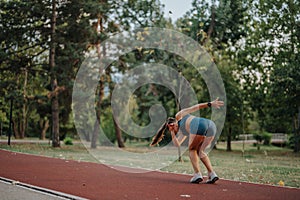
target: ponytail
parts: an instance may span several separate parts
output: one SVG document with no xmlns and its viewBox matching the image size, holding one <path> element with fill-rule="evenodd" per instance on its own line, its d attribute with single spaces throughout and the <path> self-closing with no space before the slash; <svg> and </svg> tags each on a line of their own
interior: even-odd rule
<svg viewBox="0 0 300 200">
<path fill-rule="evenodd" d="M 150 145 L 151 146 L 153 146 L 160 142 L 163 138 L 164 137 L 164 133 L 167 127 L 167 122 L 165 122 L 160 128 L 157 132 L 155 136 L 154 136 Z"/>
<path fill-rule="evenodd" d="M 166 131 L 167 127 L 168 124 L 171 123 L 175 122 L 176 121 L 175 118 L 168 118 L 166 121 L 160 128 L 157 132 L 155 136 L 154 136 L 150 145 L 151 146 L 153 146 L 157 144 L 163 139 L 165 131 Z"/>
</svg>

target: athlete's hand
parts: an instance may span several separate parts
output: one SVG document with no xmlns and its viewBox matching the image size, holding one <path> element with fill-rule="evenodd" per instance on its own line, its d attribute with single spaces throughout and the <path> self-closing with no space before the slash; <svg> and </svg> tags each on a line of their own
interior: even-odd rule
<svg viewBox="0 0 300 200">
<path fill-rule="evenodd" d="M 218 109 L 222 106 L 224 106 L 224 102 L 219 100 L 219 96 L 218 98 L 211 102 L 211 107 L 217 108 Z"/>
</svg>

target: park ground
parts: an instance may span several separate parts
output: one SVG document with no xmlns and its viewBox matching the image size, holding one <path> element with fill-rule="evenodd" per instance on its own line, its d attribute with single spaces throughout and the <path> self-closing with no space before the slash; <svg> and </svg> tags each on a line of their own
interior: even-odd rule
<svg viewBox="0 0 300 200">
<path fill-rule="evenodd" d="M 288 180 L 274 180 L 274 184 L 267 182 L 268 173 L 260 174 L 257 176 L 263 184 L 248 183 L 255 182 L 256 177 L 252 177 L 252 181 L 244 181 L 243 178 L 251 179 L 251 176 L 255 176 L 261 169 L 255 169 L 253 165 L 261 159 L 255 154 L 248 153 L 244 158 L 245 165 L 249 166 L 248 174 L 245 172 L 239 173 L 231 179 L 223 178 L 223 171 L 229 171 L 228 166 L 222 169 L 219 165 L 223 165 L 218 156 L 222 150 L 219 150 L 211 155 L 212 160 L 218 160 L 213 163 L 218 172 L 221 179 L 217 184 L 209 185 L 202 183 L 197 185 L 189 184 L 188 182 L 190 178 L 189 163 L 184 156 L 184 163 L 176 162 L 167 169 L 162 169 L 169 172 L 158 171 L 146 172 L 142 170 L 138 173 L 130 173 L 117 170 L 112 167 L 87 160 L 78 160 L 74 155 L 76 154 L 70 154 L 70 147 L 63 147 L 58 158 L 48 158 L 55 157 L 55 151 L 50 152 L 53 156 L 45 155 L 44 151 L 42 156 L 37 156 L 4 150 L 0 150 L 1 165 L 0 176 L 6 179 L 12 180 L 64 193 L 89 199 L 185 199 L 198 199 L 203 196 L 206 199 L 290 199 L 297 199 L 300 194 L 300 190 L 296 183 L 294 187 L 287 187 Z M 285 162 L 285 170 L 290 169 L 290 173 L 294 173 L 294 181 L 298 182 L 299 178 L 299 171 L 293 172 L 293 164 L 288 165 L 288 160 L 282 161 L 280 162 Z M 266 166 L 267 170 L 272 171 L 277 166 Z M 241 156 L 236 156 L 236 162 L 231 164 L 235 166 Z M 278 185 L 279 181 L 285 183 L 284 187 Z M 266 156 L 264 151 L 265 159 L 271 156 L 274 161 L 274 156 L 270 155 Z M 299 162 L 299 157 L 293 157 L 293 159 Z M 84 158 L 83 153 L 77 156 Z M 285 159 L 290 156 L 279 156 Z M 31 148 L 33 152 L 35 148 Z M 181 171 L 185 168 L 185 172 Z"/>
<path fill-rule="evenodd" d="M 252 145 L 254 141 L 249 141 L 244 144 L 244 150 L 242 142 L 232 142 L 232 152 L 226 152 L 226 144 L 221 142 L 217 144 L 217 149 L 212 150 L 209 154 L 214 168 L 220 177 L 230 180 L 280 186 L 300 188 L 300 155 L 294 153 L 291 149 L 272 146 L 261 146 L 259 152 L 256 146 Z M 65 145 L 62 143 L 62 148 L 52 148 L 50 141 L 30 140 L 13 140 L 12 145 L 8 146 L 7 140 L 3 139 L 0 142 L 0 149 L 6 149 L 11 151 L 20 152 L 57 158 L 71 160 L 94 162 L 99 162 L 99 160 L 103 160 L 103 156 L 99 159 L 95 159 L 95 154 L 102 155 L 113 158 L 117 162 L 112 162 L 109 164 L 128 166 L 138 168 L 148 168 L 153 165 L 152 169 L 159 169 L 163 171 L 184 174 L 192 174 L 193 172 L 188 156 L 188 152 L 183 153 L 182 162 L 177 162 L 178 157 L 177 150 L 173 151 L 164 151 L 165 161 L 169 163 L 164 168 L 153 166 L 157 164 L 150 159 L 143 156 L 140 163 L 134 162 L 137 160 L 132 160 L 127 156 L 122 155 L 118 152 L 114 153 L 107 148 L 98 148 L 95 153 L 82 145 L 80 141 L 73 141 L 75 145 Z M 126 144 L 124 151 L 132 152 L 141 155 L 146 152 L 153 151 L 153 148 L 149 148 L 149 144 L 138 142 L 132 142 Z M 207 174 L 203 165 L 201 165 L 203 175 Z"/>
<path fill-rule="evenodd" d="M 147 172 L 140 170 L 140 173 L 130 173 L 117 170 L 102 164 L 75 161 L 22 154 L 8 151 L 0 150 L 1 165 L 0 170 L 0 176 L 2 177 L 48 189 L 88 199 L 166 199 L 198 199 L 202 198 L 207 199 L 229 199 L 233 200 L 238 199 L 297 199 L 300 193 L 299 189 L 294 188 L 280 187 L 225 180 L 222 179 L 215 184 L 211 185 L 203 183 L 199 184 L 192 184 L 188 183 L 190 176 L 179 174 L 154 171 L 152 172 Z"/>
</svg>

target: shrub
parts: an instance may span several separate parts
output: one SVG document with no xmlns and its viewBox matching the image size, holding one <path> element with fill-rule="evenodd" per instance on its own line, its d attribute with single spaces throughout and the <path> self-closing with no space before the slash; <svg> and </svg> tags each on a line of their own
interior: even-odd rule
<svg viewBox="0 0 300 200">
<path fill-rule="evenodd" d="M 263 145 L 269 145 L 271 144 L 272 134 L 271 134 L 267 132 L 257 132 L 253 134 L 253 138 L 259 143 L 263 143 Z"/>
<path fill-rule="evenodd" d="M 272 134 L 265 132 L 263 132 L 262 137 L 264 146 L 265 145 L 270 145 L 271 144 Z"/>
<path fill-rule="evenodd" d="M 64 140 L 64 144 L 67 145 L 73 145 L 73 141 L 72 138 L 68 137 L 67 136 Z"/>
<path fill-rule="evenodd" d="M 260 150 L 260 146 L 261 144 L 265 145 L 269 145 L 271 144 L 272 134 L 271 134 L 267 132 L 257 132 L 253 133 L 253 137 L 257 142 L 257 143 L 253 145 L 258 147 L 256 148 L 259 150 Z"/>
<path fill-rule="evenodd" d="M 294 149 L 295 149 L 295 144 L 297 140 L 297 143 L 300 143 L 300 137 L 298 134 L 295 138 L 295 135 L 293 134 L 289 137 L 288 144 L 289 148 Z"/>
<path fill-rule="evenodd" d="M 261 143 L 263 141 L 263 137 L 261 133 L 253 133 L 253 137 L 257 142 Z"/>
</svg>

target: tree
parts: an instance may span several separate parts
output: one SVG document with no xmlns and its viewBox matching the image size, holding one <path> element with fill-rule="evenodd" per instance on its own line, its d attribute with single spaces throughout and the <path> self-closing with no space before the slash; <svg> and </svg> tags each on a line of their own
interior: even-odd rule
<svg viewBox="0 0 300 200">
<path fill-rule="evenodd" d="M 292 0 L 287 2 L 283 1 L 275 1 L 271 2 L 267 1 L 254 1 L 249 4 L 251 8 L 248 16 L 253 18 L 248 25 L 249 35 L 246 39 L 244 45 L 244 51 L 239 52 L 244 80 L 249 84 L 245 88 L 251 96 L 249 96 L 251 100 L 251 106 L 258 114 L 259 123 L 262 129 L 267 131 L 274 132 L 280 131 L 288 133 L 293 130 L 297 138 L 299 127 L 297 121 L 299 114 L 299 75 L 298 71 L 299 61 L 298 55 L 299 43 L 299 2 Z M 297 150 L 299 143 L 295 147 L 295 151 L 300 151 Z"/>
<path fill-rule="evenodd" d="M 209 52 L 220 71 L 227 93 L 227 99 L 226 103 L 228 110 L 227 110 L 225 126 L 222 137 L 225 136 L 227 141 L 227 150 L 231 151 L 231 141 L 236 135 L 241 133 L 243 116 L 242 109 L 243 99 L 239 84 L 238 67 L 236 63 L 237 57 L 235 53 L 235 49 L 242 38 L 246 36 L 245 23 L 246 25 L 245 13 L 248 9 L 246 4 L 242 1 L 235 1 L 231 0 L 221 1 L 212 1 L 211 4 L 207 1 L 198 1 L 196 0 L 192 2 L 193 8 L 181 19 L 179 19 L 176 23 L 179 30 L 188 35 L 197 41 Z M 205 83 L 202 86 L 202 96 L 208 96 L 208 91 L 205 91 Z"/>
<path fill-rule="evenodd" d="M 132 27 L 145 27 L 161 23 L 162 17 L 160 5 L 156 0 L 143 1 L 143 2 L 134 0 L 134 1 L 123 2 L 117 1 L 109 2 L 111 3 L 106 2 L 107 6 L 105 7 L 107 8 L 106 13 L 102 13 L 101 12 L 100 16 L 106 16 L 103 21 L 98 19 L 98 25 L 100 28 L 99 33 L 103 35 L 107 35 L 114 32 L 125 30 L 131 30 Z M 106 84 L 110 90 L 111 94 L 114 85 L 113 81 L 113 73 L 123 73 L 124 71 L 128 70 L 128 66 L 132 64 L 136 64 L 137 62 L 141 62 L 142 58 L 136 58 L 130 57 L 130 59 L 123 60 L 119 59 L 118 63 L 113 63 L 110 67 L 105 70 L 105 74 L 102 74 L 99 85 L 99 96 L 97 99 L 97 119 L 100 123 L 101 106 L 104 96 L 105 80 L 109 80 Z M 118 144 L 121 148 L 125 146 L 122 139 L 121 135 L 121 131 L 119 126 L 115 118 L 112 118 L 115 129 L 115 132 Z M 98 50 L 98 57 L 105 56 L 105 51 L 100 52 L 100 50 Z M 98 49 L 101 43 L 104 39 L 99 38 L 96 43 L 98 45 Z M 113 19 L 109 18 L 107 15 L 107 13 L 112 13 Z M 98 134 L 97 126 L 95 128 L 94 135 Z M 113 72 L 112 67 L 116 67 Z M 95 147 L 95 141 L 93 146 L 91 147 Z M 102 24 L 105 22 L 106 25 Z"/>
<path fill-rule="evenodd" d="M 32 101 L 31 96 L 32 87 L 31 86 L 31 80 L 38 76 L 39 72 L 41 72 L 41 64 L 39 64 L 37 60 L 42 57 L 45 50 L 43 49 L 44 45 L 40 34 L 45 18 L 38 10 L 39 6 L 44 7 L 44 3 L 38 2 L 8 1 L 0 2 L 1 10 L 1 37 L 0 66 L 1 74 L 4 76 L 1 89 L 1 96 L 7 99 L 14 98 L 14 115 L 13 119 L 14 123 L 14 133 L 17 138 L 25 138 L 29 115 L 34 111 L 29 108 L 30 101 Z M 32 13 L 36 13 L 33 17 Z M 10 38 L 5 36 L 10 35 Z M 5 103 L 8 100 L 4 100 Z"/>
<path fill-rule="evenodd" d="M 1 14 L 1 26 L 3 27 L 1 35 L 1 44 L 4 48 L 1 51 L 1 70 L 11 74 L 5 82 L 2 91 L 6 96 L 8 92 L 16 98 L 15 109 L 17 113 L 23 113 L 23 116 L 19 115 L 14 116 L 21 116 L 15 119 L 25 122 L 30 113 L 28 113 L 24 116 L 25 111 L 16 106 L 20 105 L 27 106 L 28 103 L 35 102 L 35 105 L 31 104 L 33 109 L 45 106 L 51 101 L 53 106 L 52 118 L 53 146 L 59 146 L 59 139 L 62 135 L 59 132 L 59 127 L 64 123 L 68 123 L 69 116 L 71 111 L 71 99 L 72 81 L 78 68 L 89 43 L 94 39 L 96 35 L 91 25 L 89 16 L 84 14 L 88 12 L 86 10 L 95 7 L 83 6 L 84 5 L 90 5 L 91 2 L 73 0 L 61 2 L 53 1 L 33 1 L 27 2 L 21 1 L 13 1 L 1 2 L 1 8 L 3 8 Z M 47 117 L 45 118 L 44 112 L 38 109 L 41 113 L 40 117 L 42 120 L 46 119 L 46 123 L 40 123 L 47 127 Z M 26 88 L 31 88 L 31 94 L 27 92 Z M 12 36 L 4 38 L 8 33 Z M 13 14 L 18 12 L 18 16 Z M 59 14 L 58 18 L 54 15 Z"/>
<path fill-rule="evenodd" d="M 300 77 L 300 73 L 299 69 L 300 61 L 300 57 L 298 52 L 300 47 L 300 34 L 299 27 L 300 29 L 299 13 L 300 3 L 297 1 L 291 1 L 287 2 L 283 1 L 281 2 L 277 2 L 273 8 L 274 11 L 270 13 L 270 17 L 268 18 L 268 22 L 274 24 L 273 28 L 276 29 L 273 38 L 269 41 L 273 41 L 274 47 L 271 48 L 274 53 L 272 69 L 270 76 L 271 87 L 270 94 L 271 99 L 269 107 L 275 104 L 276 108 L 271 111 L 270 115 L 278 120 L 289 123 L 285 131 L 289 131 L 294 132 L 294 151 L 299 153 L 300 149 Z M 281 11 L 280 14 L 276 12 Z"/>
<path fill-rule="evenodd" d="M 55 71 L 56 69 L 55 59 L 56 41 L 56 35 L 55 37 L 56 31 L 56 24 L 57 12 L 56 8 L 58 3 L 54 0 L 52 0 L 52 12 L 51 23 L 50 44 L 49 61 L 50 69 L 52 94 L 51 97 L 51 103 L 52 123 L 52 146 L 55 147 L 59 147 L 60 145 L 59 130 L 59 107 L 58 96 L 58 92 L 59 86 L 58 88 L 58 83 Z"/>
</svg>

